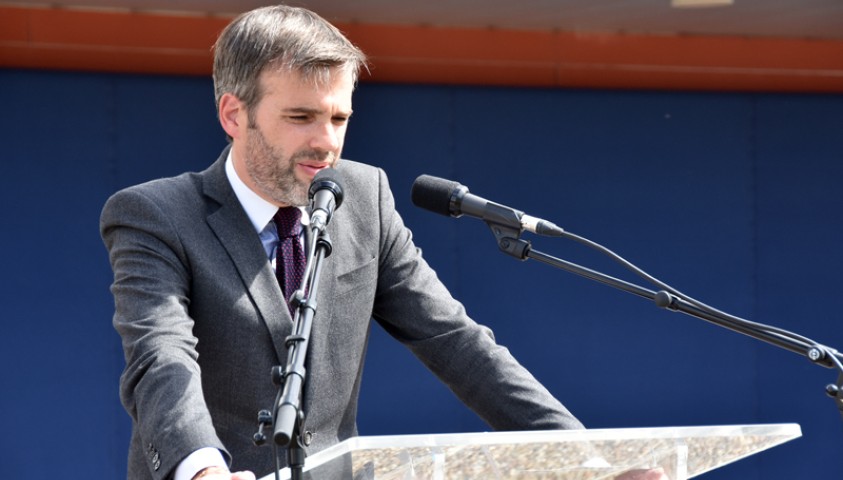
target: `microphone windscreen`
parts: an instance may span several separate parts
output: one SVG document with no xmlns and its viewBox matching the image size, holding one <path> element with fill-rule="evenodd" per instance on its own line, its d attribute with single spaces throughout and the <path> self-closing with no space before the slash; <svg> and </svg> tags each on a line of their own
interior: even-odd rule
<svg viewBox="0 0 843 480">
<path fill-rule="evenodd" d="M 334 194 L 336 207 L 339 207 L 343 199 L 343 188 L 344 180 L 343 175 L 339 171 L 332 168 L 326 168 L 319 171 L 314 177 L 309 190 L 309 195 L 311 200 L 318 190 L 328 189 Z"/>
<path fill-rule="evenodd" d="M 462 185 L 457 182 L 427 175 L 421 175 L 415 181 L 412 186 L 411 197 L 413 204 L 424 209 L 447 216 L 451 216 L 450 206 L 452 194 Z"/>
</svg>

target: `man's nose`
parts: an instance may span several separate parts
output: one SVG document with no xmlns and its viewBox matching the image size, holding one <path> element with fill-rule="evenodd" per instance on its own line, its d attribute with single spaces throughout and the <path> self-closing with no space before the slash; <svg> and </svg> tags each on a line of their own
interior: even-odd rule
<svg viewBox="0 0 843 480">
<path fill-rule="evenodd" d="M 340 147 L 340 134 L 336 126 L 330 122 L 326 122 L 324 123 L 320 123 L 316 126 L 316 130 L 311 140 L 310 147 L 315 150 L 330 152 L 334 152 Z"/>
</svg>

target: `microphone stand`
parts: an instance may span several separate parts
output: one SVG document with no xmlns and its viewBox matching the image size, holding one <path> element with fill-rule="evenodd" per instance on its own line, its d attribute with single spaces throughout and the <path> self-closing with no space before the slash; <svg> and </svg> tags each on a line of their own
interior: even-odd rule
<svg viewBox="0 0 843 480">
<path fill-rule="evenodd" d="M 253 439 L 255 444 L 260 445 L 267 441 L 263 431 L 271 422 L 273 426 L 273 439 L 275 446 L 287 446 L 287 463 L 290 470 L 291 480 L 299 480 L 303 478 L 303 470 L 306 454 L 304 449 L 310 442 L 307 433 L 302 432 L 306 415 L 301 406 L 304 385 L 306 378 L 306 370 L 305 365 L 314 315 L 317 308 L 316 300 L 322 267 L 322 260 L 331 254 L 332 245 L 324 226 L 319 227 L 314 226 L 307 233 L 308 256 L 305 272 L 301 288 L 295 292 L 291 300 L 294 306 L 293 331 L 284 341 L 288 351 L 286 367 L 274 367 L 272 371 L 273 382 L 280 388 L 274 407 L 274 412 L 263 410 L 258 414 L 259 428 Z M 276 465 L 275 474 L 277 479 L 279 474 L 278 457 L 275 453 Z"/>
<path fill-rule="evenodd" d="M 635 295 L 652 300 L 659 307 L 686 314 L 804 356 L 815 364 L 828 368 L 835 368 L 838 372 L 837 383 L 825 386 L 826 394 L 833 399 L 843 420 L 843 356 L 836 350 L 785 330 L 749 321 L 727 314 L 691 299 L 687 299 L 674 290 L 668 288 L 655 291 L 630 283 L 532 249 L 530 242 L 519 238 L 523 230 L 507 226 L 513 224 L 513 218 L 507 218 L 505 223 L 486 221 L 497 241 L 499 249 L 503 252 L 521 260 L 533 259 L 552 266 Z M 577 240 L 583 240 L 576 236 L 566 232 L 560 235 Z M 612 256 L 617 256 L 606 250 Z"/>
</svg>

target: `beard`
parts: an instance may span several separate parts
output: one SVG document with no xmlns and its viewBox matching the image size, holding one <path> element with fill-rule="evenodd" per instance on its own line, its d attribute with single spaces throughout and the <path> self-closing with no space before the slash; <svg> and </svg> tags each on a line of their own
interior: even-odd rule
<svg viewBox="0 0 843 480">
<path fill-rule="evenodd" d="M 331 167 L 336 163 L 336 155 L 331 152 L 322 152 L 314 150 L 303 150 L 295 153 L 288 158 L 282 148 L 271 146 L 257 126 L 249 126 L 249 136 L 246 143 L 246 153 L 245 164 L 247 172 L 261 193 L 279 205 L 298 206 L 306 206 L 309 201 L 309 182 L 305 183 L 296 177 L 295 172 L 297 160 L 309 160 L 328 161 Z"/>
</svg>

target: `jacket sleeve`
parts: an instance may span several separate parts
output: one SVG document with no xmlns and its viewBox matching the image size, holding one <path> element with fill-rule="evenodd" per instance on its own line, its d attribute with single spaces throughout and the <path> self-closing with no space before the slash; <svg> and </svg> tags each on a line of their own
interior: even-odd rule
<svg viewBox="0 0 843 480">
<path fill-rule="evenodd" d="M 114 275 L 111 289 L 115 302 L 114 327 L 121 336 L 126 365 L 120 380 L 121 401 L 134 422 L 133 442 L 140 442 L 153 479 L 168 478 L 184 457 L 201 447 L 214 447 L 220 449 L 230 463 L 230 457 L 215 432 L 203 396 L 192 320 L 188 313 L 191 278 L 189 263 L 177 228 L 162 207 L 162 203 L 140 188 L 135 187 L 115 194 L 105 205 L 100 220 L 101 235 L 107 248 Z"/>
<path fill-rule="evenodd" d="M 395 210 L 394 201 L 383 172 L 379 171 L 379 205 L 381 230 L 379 277 L 374 314 L 377 321 L 394 337 L 402 342 L 468 406 L 493 428 L 498 430 L 581 429 L 583 425 L 522 366 L 518 363 L 505 347 L 497 344 L 491 331 L 468 317 L 462 304 L 455 300 L 425 261 L 413 243 L 411 234 Z"/>
</svg>

